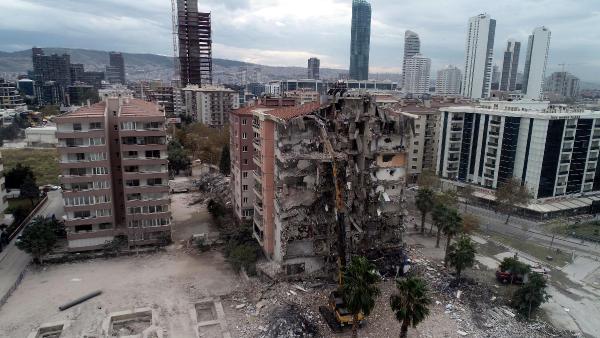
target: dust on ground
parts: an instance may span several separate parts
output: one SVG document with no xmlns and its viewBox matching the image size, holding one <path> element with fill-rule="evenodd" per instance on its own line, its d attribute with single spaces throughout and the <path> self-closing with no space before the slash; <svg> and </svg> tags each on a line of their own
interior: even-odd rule
<svg viewBox="0 0 600 338">
<path fill-rule="evenodd" d="M 171 207 L 174 219 L 173 230 L 174 243 L 161 252 L 136 256 L 89 260 L 75 263 L 52 265 L 42 267 L 30 266 L 22 282 L 0 310 L 0 337 L 24 337 L 44 323 L 70 320 L 71 324 L 60 337 L 82 337 L 86 335 L 99 336 L 102 323 L 109 313 L 147 307 L 155 309 L 158 315 L 158 325 L 164 328 L 170 337 L 196 337 L 190 315 L 194 308 L 194 304 L 208 297 L 214 297 L 228 294 L 240 284 L 239 279 L 219 251 L 213 250 L 200 254 L 180 243 L 195 233 L 210 231 L 210 218 L 204 205 L 192 202 L 202 197 L 199 191 L 172 195 Z M 59 306 L 96 290 L 103 290 L 101 295 L 62 312 L 58 310 Z M 190 180 L 186 178 L 177 180 L 189 185 Z"/>
</svg>

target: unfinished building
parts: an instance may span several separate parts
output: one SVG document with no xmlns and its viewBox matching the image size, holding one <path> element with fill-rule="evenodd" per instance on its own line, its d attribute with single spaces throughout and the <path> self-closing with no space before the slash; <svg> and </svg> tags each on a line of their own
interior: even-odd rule
<svg viewBox="0 0 600 338">
<path fill-rule="evenodd" d="M 413 119 L 388 108 L 379 108 L 372 96 L 363 94 L 350 96 L 342 91 L 328 97 L 328 103 L 315 102 L 299 106 L 255 111 L 253 118 L 254 135 L 255 187 L 254 234 L 270 261 L 262 270 L 271 275 L 295 275 L 300 274 L 329 275 L 335 271 L 339 252 L 345 252 L 346 261 L 351 254 L 364 252 L 387 243 L 398 245 L 401 240 L 405 212 L 403 194 L 405 185 L 407 158 L 406 148 L 414 132 Z M 343 251 L 337 246 L 343 244 Z"/>
</svg>

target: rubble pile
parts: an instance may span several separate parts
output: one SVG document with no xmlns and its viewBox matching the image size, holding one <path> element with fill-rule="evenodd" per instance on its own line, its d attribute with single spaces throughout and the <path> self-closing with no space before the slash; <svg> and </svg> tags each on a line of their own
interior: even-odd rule
<svg viewBox="0 0 600 338">
<path fill-rule="evenodd" d="M 220 173 L 208 173 L 193 181 L 195 186 L 199 189 L 199 191 L 204 193 L 201 198 L 195 201 L 194 203 L 204 203 L 211 199 L 217 200 L 224 204 L 227 207 L 231 206 L 230 178 Z"/>
<path fill-rule="evenodd" d="M 434 295 L 435 306 L 443 306 L 445 314 L 457 322 L 458 329 L 457 333 L 461 336 L 480 337 L 513 337 L 522 336 L 525 331 L 528 337 L 576 337 L 573 333 L 557 329 L 548 323 L 538 320 L 526 321 L 518 320 L 515 310 L 509 307 L 509 301 L 498 292 L 496 285 L 487 285 L 469 278 L 461 278 L 460 282 L 441 264 L 425 259 L 415 259 L 414 273 L 421 275 L 428 283 Z M 412 254 L 419 255 L 417 251 L 413 249 Z"/>
<path fill-rule="evenodd" d="M 312 320 L 305 317 L 297 306 L 292 304 L 286 304 L 274 310 L 272 314 L 270 322 L 264 333 L 260 334 L 259 337 L 264 338 L 276 338 L 283 337 L 287 338 L 302 337 L 317 337 L 317 329 Z"/>
</svg>

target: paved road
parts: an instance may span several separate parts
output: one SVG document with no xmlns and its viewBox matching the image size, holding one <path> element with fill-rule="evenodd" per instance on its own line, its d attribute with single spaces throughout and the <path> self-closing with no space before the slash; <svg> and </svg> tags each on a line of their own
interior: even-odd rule
<svg viewBox="0 0 600 338">
<path fill-rule="evenodd" d="M 469 205 L 467 208 L 467 212 L 475 215 L 480 221 L 480 229 L 509 235 L 519 240 L 530 241 L 541 246 L 557 248 L 565 252 L 574 252 L 578 255 L 593 258 L 600 257 L 600 247 L 597 243 L 585 242 L 574 238 L 555 235 L 553 241 L 552 236 L 544 227 L 543 224 L 535 221 L 514 216 L 510 218 L 508 224 L 505 224 L 506 214 L 501 213 L 497 213 L 493 210 L 477 206 Z M 415 192 L 407 192 L 407 202 L 410 209 L 414 204 L 414 200 Z M 420 223 L 420 214 L 414 210 L 410 213 Z M 465 208 L 464 204 L 460 204 L 459 209 L 461 213 L 465 213 Z"/>
<path fill-rule="evenodd" d="M 15 245 L 14 239 L 0 254 L 0 299 L 2 299 L 10 290 L 15 284 L 29 263 L 31 259 L 30 255 L 18 249 Z M 60 219 L 64 213 L 64 209 L 63 202 L 60 191 L 52 191 L 48 193 L 48 200 L 44 206 L 40 209 L 36 215 L 42 215 L 50 218 L 53 214 Z"/>
</svg>

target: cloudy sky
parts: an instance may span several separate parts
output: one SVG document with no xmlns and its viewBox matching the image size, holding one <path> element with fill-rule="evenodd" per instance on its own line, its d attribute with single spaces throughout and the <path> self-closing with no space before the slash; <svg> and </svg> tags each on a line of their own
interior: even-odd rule
<svg viewBox="0 0 600 338">
<path fill-rule="evenodd" d="M 420 34 L 423 54 L 431 58 L 434 70 L 449 64 L 462 65 L 467 18 L 486 11 L 497 21 L 495 45 L 495 63 L 501 66 L 501 55 L 507 39 L 512 38 L 522 42 L 521 69 L 523 68 L 527 37 L 536 26 L 545 25 L 552 30 L 549 71 L 561 70 L 559 64 L 566 63 L 566 69 L 587 81 L 600 82 L 600 0 L 423 0 L 419 1 L 371 0 L 373 10 L 371 46 L 371 72 L 398 72 L 401 67 L 404 30 L 410 29 Z M 213 26 L 214 56 L 269 65 L 305 66 L 307 57 L 314 56 L 321 58 L 322 67 L 347 68 L 349 61 L 349 44 L 351 9 L 351 0 L 200 0 L 200 10 L 212 12 Z M 32 46 L 83 48 L 172 55 L 171 11 L 170 0 L 0 0 L 0 50 L 9 51 L 26 49 Z"/>
</svg>

